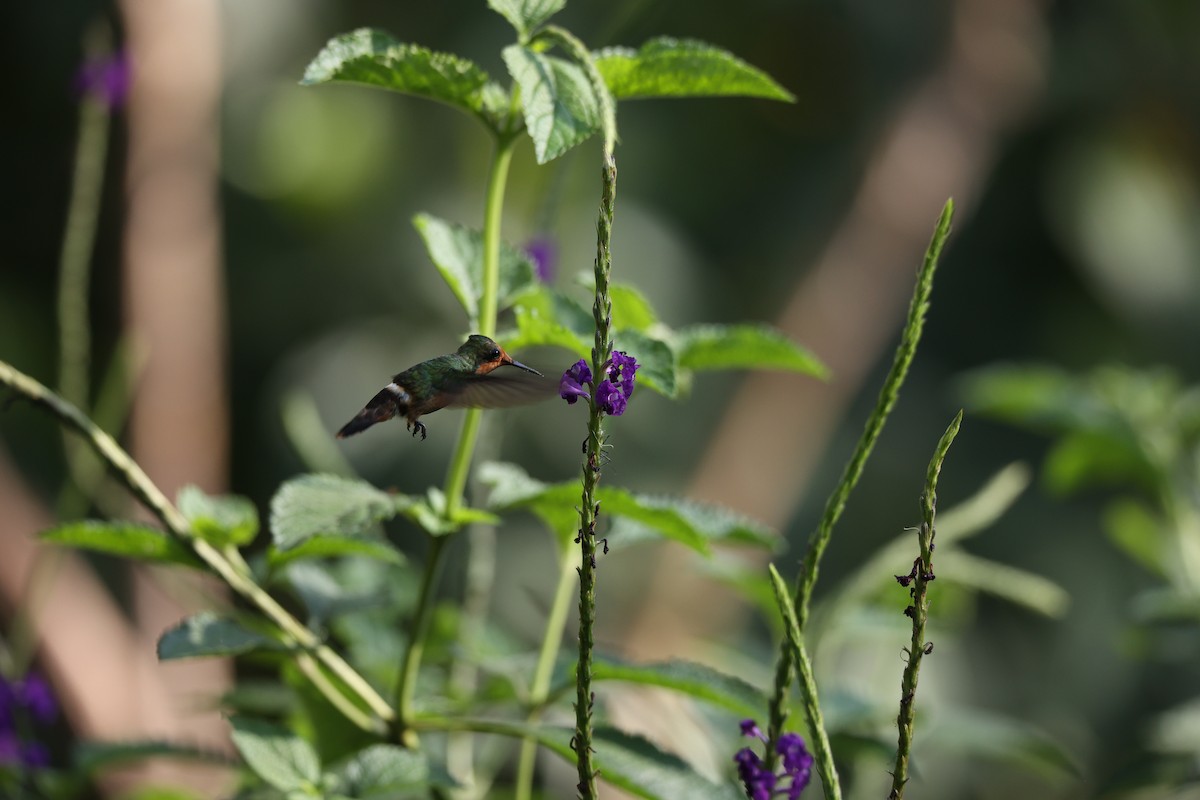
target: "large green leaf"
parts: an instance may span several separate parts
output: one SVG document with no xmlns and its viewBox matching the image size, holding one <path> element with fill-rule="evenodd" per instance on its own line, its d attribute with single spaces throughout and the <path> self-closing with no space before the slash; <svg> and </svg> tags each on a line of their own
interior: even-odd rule
<svg viewBox="0 0 1200 800">
<path fill-rule="evenodd" d="M 249 629 L 235 621 L 206 611 L 185 619 L 162 634 L 158 641 L 157 652 L 160 661 L 196 657 L 229 656 L 265 649 L 282 650 L 284 645 L 273 638 Z"/>
<path fill-rule="evenodd" d="M 638 540 L 651 531 L 708 555 L 710 542 L 725 540 L 768 545 L 776 541 L 776 535 L 765 526 L 718 507 L 709 506 L 678 498 L 642 495 L 617 487 L 602 485 L 596 493 L 603 512 L 638 523 L 640 527 L 623 533 L 624 541 Z M 573 481 L 547 485 L 531 477 L 517 465 L 491 462 L 480 465 L 479 478 L 490 486 L 489 507 L 500 511 L 526 508 L 566 523 L 579 501 L 579 484 Z M 573 530 L 577 525 L 573 524 L 566 530 Z"/>
<path fill-rule="evenodd" d="M 739 678 L 725 674 L 701 664 L 680 660 L 646 664 L 636 664 L 609 657 L 598 657 L 595 662 L 593 676 L 594 680 L 623 681 L 668 688 L 725 708 L 743 717 L 756 717 L 767 707 L 768 699 L 763 692 Z"/>
<path fill-rule="evenodd" d="M 407 563 L 404 554 L 384 539 L 316 535 L 306 539 L 301 543 L 286 550 L 279 550 L 273 547 L 268 552 L 268 558 L 271 569 L 275 569 L 301 560 L 346 557 L 354 556 L 368 558 L 396 565 Z"/>
<path fill-rule="evenodd" d="M 308 743 L 290 730 L 264 721 L 242 716 L 232 716 L 230 720 L 233 742 L 251 770 L 270 785 L 284 792 L 295 792 L 303 796 L 319 796 L 320 764 L 316 753 Z"/>
<path fill-rule="evenodd" d="M 310 85 L 331 82 L 353 83 L 377 87 L 443 102 L 478 116 L 492 127 L 496 127 L 504 112 L 506 101 L 503 90 L 489 80 L 487 73 L 471 61 L 452 54 L 435 52 L 417 45 L 401 43 L 382 31 L 364 28 L 332 38 L 307 67 L 301 84 Z"/>
<path fill-rule="evenodd" d="M 380 522 L 397 514 L 397 505 L 411 500 L 402 496 L 391 496 L 363 481 L 325 474 L 309 474 L 284 482 L 271 501 L 271 525 L 274 544 L 279 551 L 289 550 L 316 536 L 359 537 L 375 533 Z"/>
<path fill-rule="evenodd" d="M 726 51 L 704 42 L 661 37 L 650 40 L 637 50 L 620 47 L 605 49 L 595 54 L 596 65 L 615 99 L 628 99 L 654 97 L 748 96 L 791 102 L 794 97 L 766 74 Z"/>
<path fill-rule="evenodd" d="M 403 793 L 434 786 L 450 789 L 457 785 L 444 770 L 433 769 L 425 753 L 386 744 L 376 744 L 362 749 L 335 767 L 331 772 L 338 792 L 349 797 L 370 800 L 396 797 Z"/>
<path fill-rule="evenodd" d="M 658 322 L 657 316 L 648 299 L 635 287 L 631 285 L 614 282 L 610 285 L 609 292 L 612 303 L 612 324 L 616 330 L 629 329 L 644 333 Z"/>
<path fill-rule="evenodd" d="M 425 214 L 418 214 L 413 221 L 424 241 L 430 257 L 464 308 L 474 329 L 478 320 L 479 304 L 483 291 L 483 235 L 478 231 Z M 502 310 L 510 306 L 516 296 L 524 292 L 536 283 L 535 270 L 527 255 L 503 243 L 500 250 L 498 307 Z"/>
<path fill-rule="evenodd" d="M 101 552 L 148 562 L 177 564 L 192 567 L 202 566 L 200 560 L 182 543 L 162 531 L 138 524 L 127 522 L 110 522 L 89 520 L 69 523 L 46 531 L 40 535 L 43 541 Z"/>
<path fill-rule="evenodd" d="M 571 297 L 545 286 L 538 286 L 525 292 L 515 300 L 514 310 L 517 327 L 517 332 L 506 332 L 499 337 L 507 349 L 514 350 L 532 346 L 556 346 L 565 348 L 582 358 L 589 358 L 593 340 L 593 319 L 591 313 Z"/>
<path fill-rule="evenodd" d="M 614 350 L 625 351 L 637 360 L 639 367 L 636 378 L 636 385 L 649 388 L 670 398 L 674 398 L 678 394 L 677 369 L 674 351 L 665 342 L 636 330 L 626 330 L 618 333 L 614 342 Z"/>
<path fill-rule="evenodd" d="M 778 331 L 764 326 L 750 325 L 701 325 L 678 330 L 673 341 L 681 367 L 697 370 L 732 369 L 770 369 L 796 371 L 820 377 L 827 377 L 827 369 L 813 354 Z"/>
<path fill-rule="evenodd" d="M 516 44 L 503 49 L 503 57 L 510 73 L 520 87 L 526 127 L 533 141 L 538 164 L 545 164 L 581 143 L 598 131 L 600 124 L 599 104 L 591 85 L 582 69 L 575 64 Z"/>
<path fill-rule="evenodd" d="M 177 497 L 178 508 L 191 524 L 196 535 L 217 547 L 222 547 L 228 544 L 239 546 L 249 544 L 257 535 L 259 528 L 259 519 L 257 509 L 249 499 L 237 496 L 210 496 L 194 485 L 187 485 L 180 490 Z"/>
<path fill-rule="evenodd" d="M 488 0 L 488 6 L 503 16 L 512 24 L 522 42 L 526 41 L 532 33 L 552 16 L 564 7 L 566 0 Z"/>
</svg>

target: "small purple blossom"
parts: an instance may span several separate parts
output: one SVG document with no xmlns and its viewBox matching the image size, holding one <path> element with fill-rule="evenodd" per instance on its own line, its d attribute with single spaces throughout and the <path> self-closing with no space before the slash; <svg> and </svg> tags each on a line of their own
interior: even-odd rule
<svg viewBox="0 0 1200 800">
<path fill-rule="evenodd" d="M 535 268 L 537 279 L 543 283 L 552 283 L 555 277 L 558 258 L 558 247 L 556 242 L 548 236 L 538 236 L 527 242 L 524 249 L 526 254 L 532 262 Z"/>
<path fill-rule="evenodd" d="M 615 383 L 619 384 L 626 399 L 631 397 L 633 391 L 636 372 L 639 366 L 635 358 L 622 351 L 614 351 L 607 371 L 610 379 Z"/>
<path fill-rule="evenodd" d="M 609 380 L 604 379 L 596 389 L 596 402 L 600 409 L 612 416 L 621 416 L 626 409 L 627 401 L 625 394 Z"/>
<path fill-rule="evenodd" d="M 0 764 L 13 764 L 18 763 L 35 768 L 48 766 L 50 754 L 43 745 L 35 741 L 24 741 L 23 736 L 28 736 L 30 723 L 48 724 L 57 716 L 58 706 L 48 684 L 39 676 L 31 674 L 22 679 L 10 681 L 0 677 Z"/>
<path fill-rule="evenodd" d="M 771 800 L 782 796 L 789 800 L 797 800 L 810 781 L 814 759 L 807 749 L 801 735 L 793 733 L 784 733 L 779 738 L 775 748 L 782 760 L 782 771 L 779 775 L 767 769 L 765 762 L 749 747 L 740 749 L 734 756 L 739 778 L 742 782 L 749 800 Z M 766 743 L 768 739 L 753 719 L 745 719 L 740 724 L 742 734 Z"/>
<path fill-rule="evenodd" d="M 76 75 L 76 87 L 80 93 L 89 96 L 107 107 L 110 111 L 122 106 L 126 99 L 131 81 L 131 65 L 127 55 L 123 50 L 113 54 L 85 61 Z"/>
<path fill-rule="evenodd" d="M 574 404 L 579 397 L 590 398 L 589 393 L 583 388 L 583 384 L 591 384 L 592 376 L 590 369 L 584 360 L 580 359 L 565 372 L 560 381 L 560 396 L 570 404 Z"/>
</svg>

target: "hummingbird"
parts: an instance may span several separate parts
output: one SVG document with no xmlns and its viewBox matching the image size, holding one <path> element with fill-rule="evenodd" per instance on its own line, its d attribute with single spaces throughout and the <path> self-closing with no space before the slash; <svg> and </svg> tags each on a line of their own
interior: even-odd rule
<svg viewBox="0 0 1200 800">
<path fill-rule="evenodd" d="M 426 439 L 426 427 L 418 418 L 446 407 L 500 408 L 534 402 L 552 395 L 554 387 L 540 372 L 513 359 L 493 339 L 474 333 L 454 353 L 436 357 L 417 364 L 398 374 L 367 403 L 365 407 L 337 432 L 337 439 L 345 438 L 396 416 L 404 417 L 413 436 Z M 514 371 L 496 374 L 496 369 L 510 365 L 531 375 Z"/>
</svg>

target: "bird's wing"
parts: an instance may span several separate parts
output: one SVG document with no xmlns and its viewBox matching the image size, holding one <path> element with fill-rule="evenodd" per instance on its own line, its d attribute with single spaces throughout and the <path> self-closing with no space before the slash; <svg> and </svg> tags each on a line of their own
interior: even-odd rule
<svg viewBox="0 0 1200 800">
<path fill-rule="evenodd" d="M 535 403 L 553 396 L 558 389 L 552 380 L 529 373 L 515 370 L 506 370 L 499 375 L 497 370 L 483 376 L 468 376 L 448 394 L 453 398 L 447 406 L 454 407 L 502 408 Z"/>
</svg>

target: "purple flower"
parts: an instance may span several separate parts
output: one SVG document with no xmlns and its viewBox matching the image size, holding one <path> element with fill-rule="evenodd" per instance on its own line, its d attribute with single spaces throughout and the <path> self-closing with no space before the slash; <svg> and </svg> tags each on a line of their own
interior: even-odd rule
<svg viewBox="0 0 1200 800">
<path fill-rule="evenodd" d="M 565 372 L 560 381 L 560 396 L 570 404 L 574 404 L 579 397 L 590 398 L 589 393 L 583 388 L 583 384 L 590 384 L 592 380 L 591 371 L 584 360 L 580 359 Z"/>
<path fill-rule="evenodd" d="M 127 95 L 131 81 L 131 68 L 127 54 L 122 50 L 114 54 L 85 61 L 76 75 L 76 87 L 81 94 L 87 95 L 106 106 L 110 111 L 123 105 Z"/>
<path fill-rule="evenodd" d="M 555 276 L 558 257 L 558 248 L 556 242 L 548 236 L 539 236 L 530 240 L 525 246 L 525 252 L 534 265 L 537 277 L 542 283 L 552 283 Z"/>
<path fill-rule="evenodd" d="M 633 392 L 635 375 L 639 365 L 634 358 L 621 351 L 614 351 L 607 371 L 610 379 L 615 383 L 619 383 L 625 398 L 630 398 Z"/>
<path fill-rule="evenodd" d="M 736 753 L 734 759 L 738 766 L 738 775 L 744 786 L 748 797 L 752 800 L 770 800 L 776 783 L 776 776 L 766 768 L 759 756 L 750 748 L 743 748 Z"/>
<path fill-rule="evenodd" d="M 795 733 L 785 733 L 780 736 L 776 749 L 782 760 L 784 771 L 791 779 L 788 795 L 788 800 L 795 800 L 809 783 L 811 779 L 811 773 L 814 760 L 813 756 L 809 753 L 801 736 Z"/>
<path fill-rule="evenodd" d="M 608 379 L 602 381 L 596 389 L 596 401 L 599 408 L 609 415 L 616 416 L 622 415 L 626 409 L 627 401 L 625 393 Z"/>
<path fill-rule="evenodd" d="M 735 756 L 739 777 L 750 800 L 770 800 L 777 797 L 784 797 L 788 800 L 797 800 L 810 781 L 813 761 L 801 736 L 792 732 L 780 735 L 775 751 L 782 757 L 782 773 L 778 774 L 768 770 L 762 759 L 749 747 L 740 749 Z M 740 724 L 743 735 L 767 742 L 767 738 L 753 719 L 745 719 Z"/>
<path fill-rule="evenodd" d="M 767 737 L 763 733 L 757 725 L 756 721 L 752 719 L 744 719 L 740 724 L 742 734 L 749 737 L 756 738 L 762 741 L 767 741 Z"/>
<path fill-rule="evenodd" d="M 47 683 L 37 674 L 29 674 L 25 678 L 12 681 L 0 678 L 0 764 L 21 764 L 35 769 L 49 765 L 49 753 L 43 745 L 35 741 L 25 741 L 22 735 L 28 735 L 31 723 L 50 723 L 58 713 L 57 703 Z"/>
<path fill-rule="evenodd" d="M 56 701 L 47 682 L 39 676 L 31 673 L 27 675 L 23 681 L 19 681 L 12 685 L 15 702 L 27 710 L 32 718 L 38 722 L 48 723 L 54 720 L 58 710 Z"/>
</svg>

